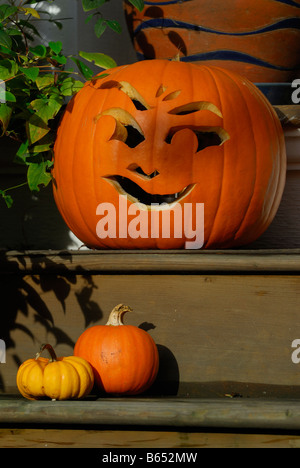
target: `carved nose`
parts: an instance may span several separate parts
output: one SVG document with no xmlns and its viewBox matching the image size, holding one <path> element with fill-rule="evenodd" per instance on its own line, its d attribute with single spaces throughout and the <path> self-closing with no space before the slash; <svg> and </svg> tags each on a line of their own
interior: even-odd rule
<svg viewBox="0 0 300 468">
<path fill-rule="evenodd" d="M 139 166 L 136 165 L 138 164 L 132 163 L 134 164 L 130 164 L 127 169 L 138 174 L 139 175 L 148 180 L 152 179 L 157 176 L 159 175 L 159 171 L 155 170 L 151 173 L 145 173 L 143 169 Z"/>
</svg>

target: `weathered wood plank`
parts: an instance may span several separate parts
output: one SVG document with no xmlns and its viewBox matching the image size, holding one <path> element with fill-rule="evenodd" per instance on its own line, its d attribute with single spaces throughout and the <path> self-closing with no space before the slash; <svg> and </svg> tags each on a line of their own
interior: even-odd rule
<svg viewBox="0 0 300 468">
<path fill-rule="evenodd" d="M 275 111 L 276 111 L 279 118 L 284 129 L 291 126 L 295 128 L 300 128 L 300 106 L 298 105 L 277 105 L 279 106 L 274 106 Z"/>
<path fill-rule="evenodd" d="M 99 425 L 109 427 L 131 426 L 146 427 L 205 428 L 249 429 L 300 430 L 300 401 L 290 400 L 236 399 L 170 399 L 162 398 L 140 399 L 142 398 L 122 399 L 101 399 L 94 401 L 31 401 L 23 399 L 0 399 L 0 424 L 41 424 L 63 424 L 86 425 L 90 427 Z"/>
<path fill-rule="evenodd" d="M 198 448 L 300 448 L 300 436 L 276 433 L 272 434 L 260 434 L 208 432 L 166 431 L 159 430 L 155 431 L 147 430 L 88 430 L 75 428 L 71 429 L 25 429 L 15 428 L 5 429 L 1 428 L 0 433 L 0 448 L 78 448 L 117 449 L 124 448 L 128 449 L 145 448 L 154 448 L 165 449 L 187 448 L 192 450 Z M 101 460 L 101 452 L 97 452 L 97 461 Z M 173 451 L 166 450 L 166 454 Z"/>
<path fill-rule="evenodd" d="M 283 272 L 300 272 L 300 249 L 274 250 L 237 250 L 219 251 L 187 250 L 169 251 L 141 251 L 131 250 L 113 251 L 109 250 L 89 251 L 48 251 L 6 252 L 0 253 L 0 273 L 44 274 L 55 273 L 65 274 L 69 272 L 76 272 L 76 274 L 89 273 L 116 272 L 168 272 L 204 272 L 208 271 L 225 272 L 232 272 L 236 271 L 243 272 Z"/>
</svg>

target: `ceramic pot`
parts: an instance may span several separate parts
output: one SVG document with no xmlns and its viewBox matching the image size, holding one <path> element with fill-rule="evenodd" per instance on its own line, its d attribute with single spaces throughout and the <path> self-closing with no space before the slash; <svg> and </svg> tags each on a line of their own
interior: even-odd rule
<svg viewBox="0 0 300 468">
<path fill-rule="evenodd" d="M 300 0 L 157 0 L 145 1 L 145 8 L 141 14 L 125 0 L 124 9 L 129 30 L 139 59 L 172 58 L 179 53 L 181 61 L 186 61 L 220 66 L 240 73 L 255 83 L 288 82 L 300 77 Z"/>
</svg>

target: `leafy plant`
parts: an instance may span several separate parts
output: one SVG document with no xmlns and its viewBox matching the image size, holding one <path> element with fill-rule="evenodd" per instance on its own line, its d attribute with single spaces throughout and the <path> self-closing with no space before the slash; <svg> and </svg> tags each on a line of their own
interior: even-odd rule
<svg viewBox="0 0 300 468">
<path fill-rule="evenodd" d="M 94 31 L 98 39 L 103 33 L 106 29 L 108 27 L 115 31 L 115 32 L 120 33 L 121 29 L 120 25 L 117 21 L 105 19 L 99 10 L 101 6 L 110 0 L 82 0 L 82 5 L 85 12 L 89 12 L 96 9 L 94 12 L 87 17 L 87 21 L 89 21 L 93 18 L 97 18 L 94 27 Z M 139 10 L 141 11 L 144 7 L 144 0 L 129 0 L 129 2 Z"/>
<path fill-rule="evenodd" d="M 66 56 L 63 51 L 63 44 L 59 41 L 51 41 L 45 45 L 41 40 L 37 25 L 45 11 L 41 8 L 44 3 L 52 3 L 56 0 L 5 0 L 5 3 L 0 5 L 0 137 L 8 137 L 19 144 L 13 163 L 26 165 L 27 172 L 26 180 L 20 185 L 0 190 L 0 194 L 9 208 L 14 202 L 9 192 L 15 188 L 27 185 L 31 191 L 39 191 L 41 186 L 47 186 L 51 180 L 52 150 L 56 135 L 57 124 L 67 99 L 74 95 L 83 85 L 86 80 L 90 80 L 94 73 L 85 61 L 91 62 L 103 69 L 114 67 L 116 63 L 110 56 L 100 53 L 79 52 L 78 56 Z M 88 14 L 87 21 L 95 20 L 94 31 L 98 39 L 108 27 L 119 33 L 122 29 L 116 21 L 105 19 L 100 10 L 101 6 L 111 0 L 81 0 L 83 9 Z M 138 10 L 144 7 L 144 0 L 129 0 Z M 48 15 L 48 21 L 54 22 L 58 28 L 62 28 L 62 23 Z M 76 68 L 67 68 L 68 58 L 75 64 Z"/>
</svg>

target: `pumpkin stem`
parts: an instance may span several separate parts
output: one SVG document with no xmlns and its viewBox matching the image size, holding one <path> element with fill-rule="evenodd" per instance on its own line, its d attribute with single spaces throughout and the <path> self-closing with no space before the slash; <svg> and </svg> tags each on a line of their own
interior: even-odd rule
<svg viewBox="0 0 300 468">
<path fill-rule="evenodd" d="M 120 305 L 115 306 L 113 310 L 111 312 L 109 316 L 109 318 L 106 324 L 107 325 L 115 326 L 124 325 L 123 320 L 122 321 L 123 315 L 127 312 L 132 312 L 132 309 L 128 306 L 122 304 L 118 304 Z"/>
<path fill-rule="evenodd" d="M 50 361 L 52 362 L 57 360 L 57 357 L 53 348 L 50 344 L 42 344 L 40 348 L 40 351 L 36 354 L 36 358 L 34 359 L 38 359 L 43 351 L 44 351 L 46 348 L 49 353 L 51 357 Z"/>
<path fill-rule="evenodd" d="M 180 54 L 178 51 L 175 56 L 170 60 L 172 61 L 176 61 L 180 62 Z"/>
</svg>

